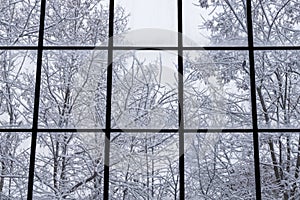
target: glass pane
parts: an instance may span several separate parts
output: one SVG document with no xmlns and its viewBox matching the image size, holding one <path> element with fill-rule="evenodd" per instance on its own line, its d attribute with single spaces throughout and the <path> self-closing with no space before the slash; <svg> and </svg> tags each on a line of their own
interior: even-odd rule
<svg viewBox="0 0 300 200">
<path fill-rule="evenodd" d="M 39 125 L 41 127 L 56 128 L 89 128 L 104 127 L 105 125 L 106 86 L 107 56 L 105 51 L 77 51 L 45 51 L 44 56 L 42 74 L 42 82 L 40 102 Z"/>
<path fill-rule="evenodd" d="M 128 17 L 128 31 L 119 35 L 116 35 L 115 40 L 115 45 L 136 46 L 177 46 L 177 2 L 172 0 L 163 0 L 165 1 L 157 0 L 129 0 L 131 1 L 123 0 L 116 0 L 115 4 L 121 6 L 119 7 L 117 6 L 115 10 L 115 14 L 119 12 L 120 8 L 121 7 L 125 8 L 125 12 Z M 117 27 L 114 28 L 116 33 L 122 33 L 116 29 Z"/>
<path fill-rule="evenodd" d="M 22 200 L 27 198 L 27 193 L 29 165 L 30 151 L 31 137 L 31 133 L 0 133 L 0 167 L 0 199 L 6 200 L 7 199 L 11 199 Z"/>
<path fill-rule="evenodd" d="M 300 99 L 300 65 L 299 61 L 300 57 L 300 51 L 258 51 L 255 55 L 257 101 L 258 113 L 258 125 L 263 128 L 299 128 L 300 124 L 300 115 L 299 111 Z"/>
<path fill-rule="evenodd" d="M 104 133 L 39 133 L 38 136 L 37 150 L 35 166 L 34 199 L 102 199 L 103 195 L 103 169 Z"/>
<path fill-rule="evenodd" d="M 247 46 L 247 40 L 246 4 L 244 0 L 226 1 L 190 0 L 185 0 L 183 4 L 183 25 L 184 41 L 184 45 L 189 46 L 233 46 Z"/>
<path fill-rule="evenodd" d="M 36 51 L 12 51 L 0 50 L 0 128 L 28 128 L 32 126 L 33 109 L 34 99 L 35 84 L 36 56 Z"/>
<path fill-rule="evenodd" d="M 109 15 L 108 0 L 85 0 L 65 1 L 48 0 L 47 3 L 45 23 L 45 35 L 44 37 L 46 45 L 106 45 L 108 37 L 108 27 Z M 115 20 L 125 20 L 124 16 L 120 19 L 118 19 Z M 121 29 L 125 28 L 123 25 L 119 27 Z"/>
<path fill-rule="evenodd" d="M 178 99 L 177 95 L 178 91 L 177 74 L 177 68 L 176 64 L 177 60 L 177 56 L 175 52 L 139 51 L 119 51 L 115 53 L 113 71 L 113 84 L 112 107 L 112 127 L 119 128 L 153 128 L 157 129 L 164 128 L 176 128 L 178 124 Z"/>
<path fill-rule="evenodd" d="M 253 0 L 252 3 L 253 26 L 254 32 L 254 44 L 259 46 L 263 46 L 278 45 L 278 46 L 285 45 L 300 45 L 300 36 L 299 32 L 300 30 L 300 11 L 300 5 L 299 1 L 295 0 L 287 1 L 255 1 Z"/>
<path fill-rule="evenodd" d="M 202 199 L 255 199 L 255 180 L 254 167 L 252 134 L 236 133 L 205 133 L 193 134 L 185 134 L 185 199 L 195 200 Z"/>
<path fill-rule="evenodd" d="M 252 128 L 250 93 L 249 73 L 248 56 L 247 52 L 239 51 L 188 51 L 184 53 L 184 92 L 185 126 L 187 128 L 192 128 L 196 129 L 201 128 L 215 128 L 219 129 L 226 128 Z"/>
<path fill-rule="evenodd" d="M 26 0 L 28 1 L 23 0 L 15 1 L 5 0 L 1 0 L 0 7 L 0 45 L 37 45 L 38 38 L 40 9 L 40 1 L 32 0 Z"/>
<path fill-rule="evenodd" d="M 124 133 L 112 133 L 110 176 L 110 199 L 115 200 L 124 199 L 129 200 L 152 199 L 178 199 L 179 186 L 178 155 L 178 139 L 177 134 L 141 133 L 134 134 Z"/>
<path fill-rule="evenodd" d="M 300 137 L 300 133 L 261 133 L 260 136 L 260 169 L 261 173 L 262 195 L 262 199 L 296 199 L 300 196 L 299 183 L 299 167 L 300 163 L 299 161 Z"/>
</svg>

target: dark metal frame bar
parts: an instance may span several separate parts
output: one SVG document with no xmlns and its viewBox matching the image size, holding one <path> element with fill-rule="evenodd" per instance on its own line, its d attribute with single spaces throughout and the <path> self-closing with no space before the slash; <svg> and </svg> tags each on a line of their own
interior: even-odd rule
<svg viewBox="0 0 300 200">
<path fill-rule="evenodd" d="M 257 117 L 256 92 L 256 80 L 255 76 L 254 47 L 253 33 L 252 20 L 252 15 L 251 0 L 246 0 L 247 6 L 247 19 L 248 41 L 249 53 L 250 75 L 250 84 L 251 94 L 252 116 L 253 135 L 254 155 L 254 161 L 255 177 L 256 199 L 261 199 L 261 188 L 260 167 L 259 146 L 258 126 Z"/>
<path fill-rule="evenodd" d="M 178 61 L 178 113 L 178 117 L 179 121 L 178 122 L 179 128 L 178 132 L 179 132 L 179 182 L 179 199 L 183 200 L 184 198 L 185 200 L 185 181 L 184 176 L 185 178 L 184 165 L 184 132 L 185 128 L 184 123 L 184 82 L 183 77 L 184 73 L 183 66 L 183 7 L 182 3 L 183 4 L 182 0 L 177 0 L 177 6 L 178 36 L 178 55 L 177 53 Z"/>
<path fill-rule="evenodd" d="M 109 37 L 108 56 L 108 60 L 107 81 L 107 95 L 106 100 L 107 98 L 106 107 L 106 124 L 105 139 L 104 160 L 104 185 L 103 198 L 104 200 L 108 200 L 109 198 L 109 176 L 110 166 L 109 168 L 110 162 L 110 147 L 111 125 L 111 114 L 112 92 L 112 80 L 113 74 L 112 76 L 113 70 L 112 71 L 113 59 L 113 50 L 114 22 L 114 0 L 110 0 L 109 11 L 109 33 L 108 37 Z"/>
<path fill-rule="evenodd" d="M 134 133 L 146 132 L 159 133 L 179 133 L 179 139 L 179 199 L 185 200 L 184 173 L 184 133 L 241 133 L 252 133 L 253 137 L 255 172 L 256 194 L 256 199 L 261 199 L 261 192 L 259 154 L 259 133 L 293 132 L 300 133 L 300 129 L 266 129 L 258 127 L 257 116 L 256 96 L 254 56 L 254 51 L 283 50 L 300 50 L 300 46 L 254 46 L 251 7 L 251 0 L 247 0 L 247 17 L 248 39 L 248 46 L 216 46 L 192 47 L 184 46 L 182 34 L 183 30 L 183 17 L 182 0 L 177 0 L 178 26 L 178 42 L 177 46 L 155 46 L 151 47 L 135 46 L 114 46 L 113 42 L 114 28 L 114 0 L 110 0 L 109 11 L 109 23 L 108 46 L 44 46 L 43 42 L 44 32 L 44 26 L 46 6 L 46 0 L 41 0 L 41 7 L 38 46 L 32 46 L 27 45 L 19 46 L 0 46 L 0 50 L 37 50 L 37 64 L 35 90 L 33 121 L 32 128 L 14 128 L 0 129 L 0 132 L 28 132 L 32 133 L 28 186 L 27 200 L 33 200 L 34 171 L 36 150 L 37 134 L 40 132 L 51 132 L 55 133 L 64 132 L 94 132 L 105 133 L 104 172 L 104 186 L 103 199 L 109 200 L 109 181 L 110 137 L 111 133 L 119 132 Z M 183 103 L 184 99 L 183 92 L 183 51 L 192 51 L 190 50 L 200 51 L 213 50 L 211 51 L 226 50 L 248 51 L 249 55 L 251 95 L 252 113 L 252 121 L 253 127 L 246 129 L 239 128 L 235 129 L 185 129 L 184 124 L 183 111 Z M 91 129 L 62 129 L 38 128 L 38 120 L 41 77 L 43 50 L 108 50 L 108 56 L 107 87 L 106 123 L 105 128 Z M 178 78 L 179 82 L 178 91 L 178 102 L 179 106 L 178 115 L 179 120 L 178 129 L 120 129 L 111 127 L 111 116 L 112 78 L 113 52 L 116 50 L 143 50 L 147 51 L 168 50 L 178 51 Z"/>
<path fill-rule="evenodd" d="M 116 46 L 110 47 L 106 46 L 43 46 L 43 50 L 108 50 L 111 48 L 115 51 L 118 50 L 122 50 L 126 51 L 131 50 L 143 50 L 147 51 L 152 50 L 152 51 L 169 50 L 178 51 L 178 47 L 174 46 L 154 46 L 150 47 L 134 46 Z M 191 47 L 187 46 L 183 46 L 181 47 L 183 51 L 205 51 L 210 50 L 215 51 L 220 50 L 230 50 L 235 51 L 233 50 L 242 51 L 247 51 L 252 50 L 256 51 L 285 50 L 300 50 L 300 46 L 254 46 L 251 48 L 247 46 L 202 46 L 204 47 L 199 46 L 199 47 L 195 46 Z M 0 50 L 38 50 L 40 46 L 0 46 Z"/>
<path fill-rule="evenodd" d="M 203 133 L 207 132 L 212 133 L 253 133 L 253 128 L 245 129 L 226 128 L 224 129 L 189 129 L 185 128 L 184 131 L 186 133 Z M 179 132 L 179 129 L 125 129 L 111 128 L 110 131 L 112 133 L 118 133 L 122 132 L 137 133 L 151 132 L 152 133 L 172 133 Z M 77 132 L 81 133 L 86 132 L 103 132 L 103 133 L 107 132 L 107 129 L 103 128 L 104 129 L 98 128 L 100 129 L 86 129 L 80 128 L 76 129 L 72 128 L 65 129 L 53 128 L 54 129 L 48 128 L 39 128 L 38 127 L 37 132 L 54 132 L 52 133 L 61 132 Z M 300 129 L 291 129 L 281 128 L 283 129 L 273 128 L 275 129 L 269 128 L 271 129 L 258 128 L 257 131 L 259 133 L 274 133 L 278 132 L 279 133 L 281 132 L 300 133 Z M 6 133 L 19 132 L 33 132 L 33 129 L 27 129 L 18 128 L 14 129 L 0 129 L 0 132 Z"/>
<path fill-rule="evenodd" d="M 41 71 L 42 67 L 43 49 L 44 27 L 45 18 L 46 6 L 46 0 L 42 0 L 41 2 L 40 21 L 39 32 L 38 47 L 36 75 L 35 90 L 34 104 L 33 123 L 32 129 L 31 144 L 30 160 L 28 185 L 27 198 L 29 200 L 33 199 L 33 194 L 34 176 L 35 160 L 36 150 L 37 138 L 38 130 L 37 132 L 38 126 L 39 104 L 40 99 Z"/>
</svg>

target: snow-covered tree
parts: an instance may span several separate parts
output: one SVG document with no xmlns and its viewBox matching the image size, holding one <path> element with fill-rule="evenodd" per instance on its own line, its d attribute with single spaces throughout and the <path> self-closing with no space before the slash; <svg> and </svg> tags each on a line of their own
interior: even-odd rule
<svg viewBox="0 0 300 200">
<path fill-rule="evenodd" d="M 268 128 L 299 128 L 299 102 L 300 98 L 299 85 L 299 53 L 296 51 L 280 50 L 274 51 L 255 51 L 256 87 L 258 114 L 258 121 L 259 127 Z M 265 134 L 261 133 L 260 138 L 262 195 L 266 199 L 295 199 L 299 198 L 299 191 L 297 186 L 299 166 L 299 133 L 281 133 Z M 300 5 L 298 1 L 290 0 L 284 1 L 270 1 L 252 0 L 252 13 L 254 45 L 276 45 L 280 46 L 289 45 L 295 45 L 299 44 L 299 13 Z M 247 45 L 247 26 L 246 13 L 247 9 L 245 0 L 231 1 L 232 0 L 217 1 L 201 0 L 194 3 L 201 9 L 206 9 L 210 10 L 210 16 L 206 16 L 205 21 L 200 27 L 207 30 L 210 34 L 210 40 L 212 45 Z M 249 68 L 247 60 L 239 60 L 240 65 L 235 65 L 236 59 L 228 61 L 228 64 L 223 64 L 219 67 L 221 80 L 228 83 L 233 83 L 245 93 L 250 94 L 249 75 Z M 239 105 L 241 95 L 232 96 L 228 93 L 224 95 L 225 102 L 230 98 L 235 105 Z M 221 110 L 230 115 L 229 123 L 235 123 L 234 121 L 239 118 L 239 113 L 229 112 L 226 107 Z M 216 58 L 215 62 L 222 61 L 227 55 L 226 51 L 220 52 L 213 52 L 213 57 Z M 251 144 L 251 134 L 248 135 L 249 139 L 245 141 L 245 146 Z M 252 121 L 250 115 L 248 119 L 240 120 L 245 124 Z M 220 141 L 228 142 L 226 136 L 221 135 Z M 228 151 L 239 151 L 239 149 L 232 146 Z M 241 51 L 234 53 L 239 57 L 244 53 Z M 233 171 L 237 171 L 241 166 L 237 165 Z M 236 179 L 231 182 L 237 187 Z M 236 196 L 244 197 L 242 192 Z M 210 161 L 211 166 L 215 164 L 215 161 Z M 243 140 L 237 136 L 236 141 Z M 252 189 L 249 185 L 249 194 Z M 212 168 L 209 173 L 214 173 Z M 248 104 L 244 104 L 244 109 Z M 253 171 L 250 176 L 254 176 Z"/>
<path fill-rule="evenodd" d="M 106 84 L 107 56 L 105 52 L 96 50 L 90 51 L 60 50 L 58 51 L 44 51 L 43 60 L 39 123 L 39 127 L 56 128 L 103 128 L 105 123 Z M 36 177 L 34 194 L 36 198 L 66 199 L 70 198 L 81 199 L 97 199 L 102 198 L 103 154 L 103 146 L 104 140 L 102 133 L 83 133 L 79 134 L 69 133 L 48 133 L 39 135 L 35 173 Z M 45 43 L 51 45 L 97 45 L 106 44 L 108 33 L 108 7 L 104 1 L 47 1 L 45 33 Z M 120 32 L 125 30 L 127 21 L 124 10 L 118 6 L 116 14 L 115 25 Z"/>
<path fill-rule="evenodd" d="M 32 100 L 31 98 L 34 91 L 34 74 L 35 66 L 31 60 L 36 57 L 33 52 L 25 51 L 1 50 L 0 53 L 0 126 L 4 128 L 30 127 L 32 122 Z M 29 155 L 29 147 L 23 142 L 30 140 L 30 134 L 20 133 L 0 133 L 0 199 L 26 199 L 26 191 L 28 179 Z M 2 0 L 0 6 L 0 45 L 32 45 L 37 43 L 38 24 L 39 14 L 39 1 L 32 0 L 22 1 Z"/>
</svg>

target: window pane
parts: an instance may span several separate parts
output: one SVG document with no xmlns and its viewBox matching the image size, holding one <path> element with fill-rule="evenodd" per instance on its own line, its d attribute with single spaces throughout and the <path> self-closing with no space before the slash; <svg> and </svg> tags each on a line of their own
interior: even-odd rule
<svg viewBox="0 0 300 200">
<path fill-rule="evenodd" d="M 38 38 L 40 9 L 40 1 L 28 0 L 27 1 L 23 0 L 15 1 L 5 0 L 1 0 L 0 7 L 0 45 L 37 45 Z"/>
<path fill-rule="evenodd" d="M 299 106 L 300 104 L 300 65 L 299 61 L 300 55 L 300 51 L 258 51 L 255 55 L 257 101 L 258 113 L 258 125 L 263 128 L 299 128 L 300 122 Z"/>
<path fill-rule="evenodd" d="M 38 140 L 35 167 L 34 199 L 58 199 L 62 198 L 67 199 L 102 199 L 103 195 L 103 167 L 104 133 L 38 133 Z"/>
<path fill-rule="evenodd" d="M 45 37 L 44 35 L 46 45 L 106 45 L 108 37 L 108 24 L 109 18 L 108 0 L 100 0 L 64 1 L 48 0 L 47 3 L 45 23 Z M 123 19 L 117 19 L 122 21 Z"/>
<path fill-rule="evenodd" d="M 260 166 L 262 186 L 262 199 L 296 199 L 300 196 L 299 185 L 299 145 L 300 133 L 261 133 L 260 136 Z"/>
<path fill-rule="evenodd" d="M 236 133 L 205 133 L 193 134 L 185 134 L 185 199 L 189 199 L 193 200 L 200 199 L 255 199 L 255 185 L 254 168 L 252 134 Z"/>
<path fill-rule="evenodd" d="M 138 51 L 117 51 L 115 55 L 113 70 L 113 85 L 112 108 L 112 127 L 121 128 L 153 128 L 157 129 L 164 128 L 176 128 L 178 124 L 178 99 L 177 95 L 178 91 L 177 74 L 177 68 L 176 64 L 177 60 L 177 56 L 176 52 Z"/>
<path fill-rule="evenodd" d="M 125 133 L 114 133 L 112 136 L 111 152 L 110 179 L 110 199 L 124 199 L 128 200 L 151 199 L 177 199 L 178 197 L 179 186 L 178 155 L 178 139 L 177 134 L 157 133 L 139 133 L 135 134 Z"/>
<path fill-rule="evenodd" d="M 177 45 L 177 2 L 172 0 L 163 0 L 165 1 L 157 0 L 133 0 L 129 1 L 125 0 L 116 0 L 115 4 L 125 8 L 125 12 L 128 17 L 128 31 L 122 34 L 116 36 L 115 43 L 116 45 L 135 46 L 173 46 Z M 115 14 L 119 12 L 120 7 L 117 6 L 115 10 Z M 115 33 L 121 33 L 120 31 L 116 30 L 115 26 Z"/>
<path fill-rule="evenodd" d="M 250 86 L 249 79 L 249 75 L 248 56 L 247 52 L 239 51 L 186 51 L 184 55 L 184 92 L 185 126 L 187 128 L 192 128 L 196 129 L 201 128 L 252 128 L 251 117 Z"/>
<path fill-rule="evenodd" d="M 32 126 L 33 108 L 35 84 L 36 56 L 36 51 L 12 51 L 0 50 L 0 128 L 28 128 Z"/>
<path fill-rule="evenodd" d="M 0 161 L 1 159 L 0 167 L 1 165 L 0 174 L 0 199 L 15 199 L 19 200 L 27 198 L 27 190 L 29 166 L 30 151 L 31 137 L 31 133 L 0 133 Z"/>
<path fill-rule="evenodd" d="M 299 32 L 300 18 L 300 5 L 299 1 L 295 0 L 289 1 L 252 1 L 253 28 L 254 32 L 254 44 L 260 46 L 267 45 L 300 45 L 300 36 Z"/>
<path fill-rule="evenodd" d="M 42 74 L 42 82 L 40 102 L 39 127 L 58 128 L 90 128 L 105 127 L 106 84 L 107 58 L 106 52 L 102 51 L 77 51 L 45 51 L 44 56 Z"/>
<path fill-rule="evenodd" d="M 233 46 L 247 46 L 247 40 L 246 5 L 244 0 L 227 1 L 189 0 L 185 0 L 183 6 L 183 25 L 184 41 L 184 45 L 189 46 L 222 46 L 226 45 Z"/>
</svg>

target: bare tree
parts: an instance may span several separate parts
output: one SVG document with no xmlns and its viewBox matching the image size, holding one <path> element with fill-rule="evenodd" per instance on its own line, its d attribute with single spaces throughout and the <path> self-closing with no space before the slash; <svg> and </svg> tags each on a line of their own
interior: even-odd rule
<svg viewBox="0 0 300 200">
<path fill-rule="evenodd" d="M 258 123 L 260 127 L 271 128 L 294 128 L 299 127 L 299 64 L 298 60 L 299 56 L 297 51 L 256 51 L 255 56 L 256 78 L 256 85 L 258 112 Z M 297 187 L 299 162 L 299 134 L 277 133 L 279 134 L 261 134 L 261 160 L 262 182 L 262 190 L 264 198 L 269 199 L 297 199 L 300 195 Z M 252 1 L 253 31 L 255 45 L 297 45 L 299 40 L 299 8 L 300 4 L 296 1 L 290 0 L 285 1 Z M 210 39 L 213 45 L 247 45 L 246 1 L 242 0 L 238 1 L 212 1 L 200 0 L 198 6 L 202 9 L 211 9 L 211 16 L 207 16 L 205 22 L 200 28 L 207 29 L 211 35 Z M 222 82 L 234 83 L 245 93 L 250 93 L 249 80 L 249 70 L 246 58 L 243 62 L 242 58 L 239 65 L 235 66 L 234 60 L 229 60 L 228 65 L 224 63 L 217 67 L 219 68 Z M 240 107 L 240 95 L 230 96 L 228 92 L 224 96 L 226 100 L 230 98 L 233 104 L 230 104 Z M 239 118 L 240 112 L 231 112 L 223 107 L 222 112 L 229 113 L 230 117 L 228 122 L 232 123 Z M 223 51 L 222 53 L 214 52 L 214 62 L 223 61 L 227 52 Z M 242 123 L 249 123 L 250 115 L 249 118 L 240 118 Z M 237 57 L 243 54 L 240 52 L 236 52 Z M 211 165 L 215 165 L 215 161 L 210 161 Z M 220 140 L 226 141 L 226 138 L 221 137 Z M 199 65 L 196 60 L 193 66 Z M 191 70 L 194 75 L 196 70 Z M 235 152 L 239 149 L 231 149 Z M 246 103 L 242 106 L 248 107 Z M 210 169 L 212 174 L 214 169 Z M 252 142 L 249 138 L 248 142 Z M 234 169 L 236 171 L 239 166 Z"/>
</svg>

